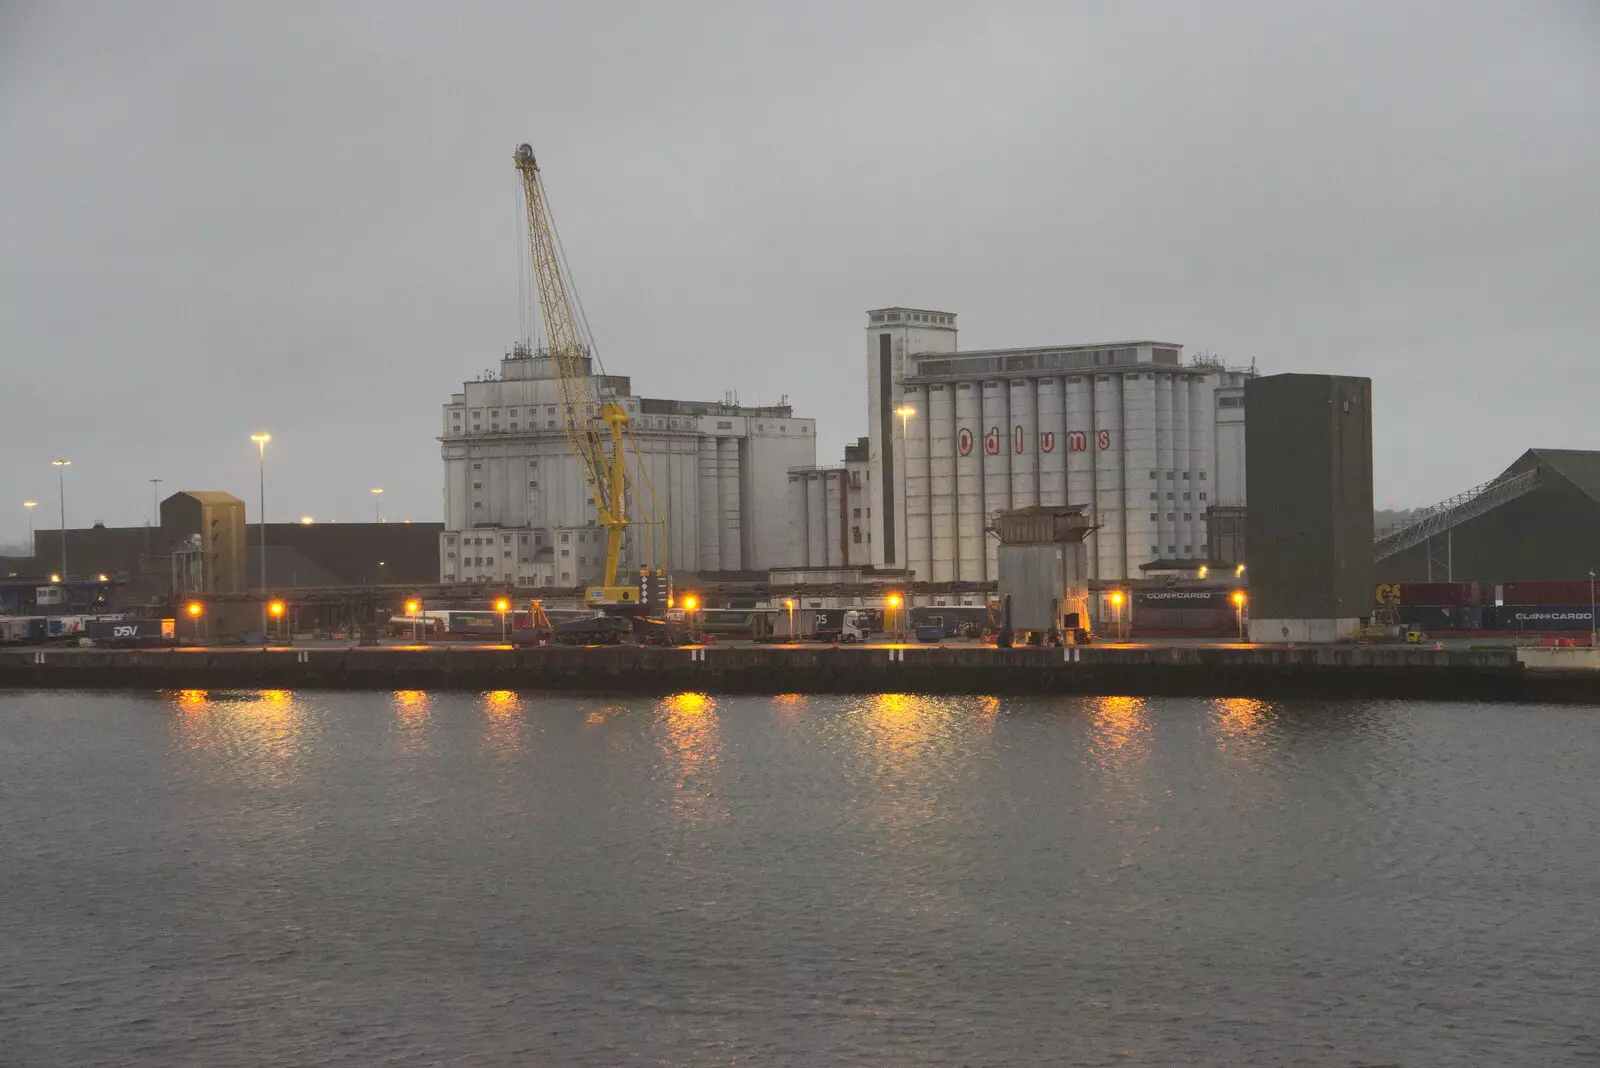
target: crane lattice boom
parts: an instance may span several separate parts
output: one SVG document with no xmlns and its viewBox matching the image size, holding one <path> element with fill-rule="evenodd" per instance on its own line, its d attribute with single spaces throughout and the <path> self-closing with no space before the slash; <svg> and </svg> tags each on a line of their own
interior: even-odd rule
<svg viewBox="0 0 1600 1068">
<path fill-rule="evenodd" d="M 623 442 L 629 421 L 626 410 L 614 401 L 597 402 L 592 390 L 590 370 L 581 345 L 539 171 L 531 146 L 524 144 L 517 148 L 514 160 L 522 179 L 533 268 L 549 354 L 556 368 L 562 402 L 564 433 L 593 493 L 600 525 L 607 531 L 606 555 L 600 587 L 590 589 L 587 599 L 592 604 L 632 603 L 638 600 L 638 587 L 616 585 L 624 532 L 630 524 L 627 506 L 627 472 Z"/>
</svg>

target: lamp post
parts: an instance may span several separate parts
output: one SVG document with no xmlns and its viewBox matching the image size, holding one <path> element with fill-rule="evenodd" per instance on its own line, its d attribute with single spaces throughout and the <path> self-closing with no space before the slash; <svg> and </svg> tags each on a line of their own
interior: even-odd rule
<svg viewBox="0 0 1600 1068">
<path fill-rule="evenodd" d="M 895 624 L 892 632 L 897 640 L 904 641 L 903 630 L 903 598 L 898 594 L 891 594 L 888 598 L 888 604 L 892 612 L 892 618 Z"/>
<path fill-rule="evenodd" d="M 683 603 L 684 610 L 689 619 L 691 641 L 697 641 L 697 636 L 694 621 L 694 615 L 695 611 L 698 606 L 697 598 L 691 595 L 684 598 Z"/>
<path fill-rule="evenodd" d="M 1245 593 L 1241 590 L 1236 590 L 1231 597 L 1236 608 L 1240 643 L 1244 643 L 1246 639 L 1243 612 L 1246 600 Z"/>
<path fill-rule="evenodd" d="M 273 619 L 277 620 L 280 640 L 282 637 L 283 619 L 286 608 L 285 604 L 280 600 L 273 600 L 268 607 L 269 613 Z"/>
<path fill-rule="evenodd" d="M 1117 640 L 1121 641 L 1123 637 L 1122 628 L 1122 619 L 1121 608 L 1124 598 L 1122 591 L 1113 591 L 1110 596 L 1110 599 L 1114 609 L 1115 625 Z"/>
<path fill-rule="evenodd" d="M 408 615 L 411 616 L 413 625 L 413 638 L 414 642 L 420 642 L 420 637 L 418 633 L 421 608 L 421 603 L 420 599 L 411 599 L 406 602 L 405 609 Z"/>
<path fill-rule="evenodd" d="M 500 613 L 502 622 L 502 642 L 507 642 L 506 623 L 507 613 L 510 608 L 510 601 L 506 598 L 501 597 L 495 601 L 495 609 Z"/>
<path fill-rule="evenodd" d="M 271 440 L 271 434 L 263 432 L 251 435 L 251 440 L 259 445 L 259 494 L 260 506 L 258 521 L 260 525 L 260 579 L 263 602 L 263 644 L 266 644 L 267 616 L 267 605 L 266 601 L 267 583 L 266 533 L 265 514 L 264 473 L 264 456 L 265 444 Z"/>
<path fill-rule="evenodd" d="M 375 523 L 381 523 L 381 496 L 385 490 L 375 487 L 370 491 L 373 496 L 375 511 Z"/>
<path fill-rule="evenodd" d="M 64 495 L 64 469 L 71 465 L 71 461 L 66 459 L 57 459 L 52 461 L 52 465 L 58 468 L 58 479 L 60 504 L 61 568 L 62 581 L 67 581 L 68 576 Z"/>
<path fill-rule="evenodd" d="M 787 637 L 791 643 L 795 640 L 794 607 L 794 603 L 793 599 L 785 599 L 783 605 L 787 612 L 788 627 L 787 632 Z"/>
<path fill-rule="evenodd" d="M 35 550 L 33 545 L 34 539 L 34 510 L 37 506 L 38 502 L 34 500 L 27 500 L 22 503 L 28 515 L 28 522 L 29 536 L 28 540 L 30 557 L 35 555 Z"/>
</svg>

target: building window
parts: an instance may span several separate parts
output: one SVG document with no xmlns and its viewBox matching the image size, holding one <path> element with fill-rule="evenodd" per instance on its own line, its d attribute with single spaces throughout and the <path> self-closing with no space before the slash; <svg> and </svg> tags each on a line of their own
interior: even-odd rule
<svg viewBox="0 0 1600 1068">
<path fill-rule="evenodd" d="M 1191 492 L 1186 490 L 1183 494 L 1183 500 L 1187 501 L 1191 500 Z"/>
<path fill-rule="evenodd" d="M 586 533 L 580 532 L 577 536 L 577 541 L 580 543 L 584 543 L 586 540 Z"/>
<path fill-rule="evenodd" d="M 473 488 L 476 490 L 481 490 L 484 485 L 480 482 L 473 483 Z"/>
<path fill-rule="evenodd" d="M 537 480 L 530 480 L 529 485 L 529 489 L 535 489 L 539 486 Z"/>
<path fill-rule="evenodd" d="M 853 508 L 852 511 L 852 518 L 860 519 L 862 515 L 862 510 L 859 508 Z"/>
<path fill-rule="evenodd" d="M 1207 500 L 1207 493 L 1202 490 L 1199 494 L 1199 500 L 1203 501 Z"/>
<path fill-rule="evenodd" d="M 563 581 L 569 581 L 571 577 L 570 572 L 562 572 L 561 577 Z"/>
<path fill-rule="evenodd" d="M 1184 554 L 1187 556 L 1192 555 L 1193 551 L 1192 545 L 1184 545 Z"/>
<path fill-rule="evenodd" d="M 447 552 L 447 560 L 454 560 L 456 557 L 456 552 Z"/>
<path fill-rule="evenodd" d="M 1207 480 L 1207 473 L 1204 471 L 1199 471 L 1198 476 L 1199 480 Z"/>
<path fill-rule="evenodd" d="M 1167 500 L 1171 501 L 1175 499 L 1175 495 L 1173 491 L 1167 491 L 1166 498 Z"/>
<path fill-rule="evenodd" d="M 862 537 L 861 528 L 858 526 L 852 526 L 852 535 L 853 543 L 858 544 L 862 544 Z"/>
<path fill-rule="evenodd" d="M 518 429 L 518 425 L 515 421 L 509 424 L 509 430 L 514 430 Z"/>
<path fill-rule="evenodd" d="M 476 509 L 481 509 L 483 506 L 481 502 L 474 502 L 473 506 L 475 510 Z"/>
<path fill-rule="evenodd" d="M 1192 521 L 1192 513 L 1184 513 L 1184 521 Z"/>
<path fill-rule="evenodd" d="M 1174 522 L 1176 518 L 1176 513 L 1167 513 L 1167 522 Z"/>
<path fill-rule="evenodd" d="M 1159 500 L 1159 492 L 1151 492 L 1150 496 L 1150 500 L 1155 501 Z"/>
<path fill-rule="evenodd" d="M 508 549 L 503 552 L 503 557 L 508 560 L 510 559 L 512 554 L 510 549 Z"/>
<path fill-rule="evenodd" d="M 1152 521 L 1158 521 L 1158 513 L 1150 513 L 1148 518 Z"/>
<path fill-rule="evenodd" d="M 456 538 L 454 535 L 450 535 L 445 538 L 447 546 L 454 546 L 456 543 Z"/>
<path fill-rule="evenodd" d="M 1153 480 L 1157 478 L 1157 472 L 1153 470 L 1149 472 L 1149 478 Z"/>
<path fill-rule="evenodd" d="M 482 463 L 475 463 L 471 466 L 473 470 L 482 470 Z"/>
<path fill-rule="evenodd" d="M 529 544 L 529 536 L 525 534 L 519 536 L 519 544 L 524 545 Z"/>
<path fill-rule="evenodd" d="M 493 409 L 489 411 L 490 418 L 498 417 L 500 413 L 500 409 Z"/>
<path fill-rule="evenodd" d="M 1159 546 L 1153 545 L 1149 547 L 1149 553 L 1153 556 L 1159 556 Z"/>
<path fill-rule="evenodd" d="M 560 536 L 560 542 L 563 544 L 570 544 L 570 532 L 562 532 Z"/>
<path fill-rule="evenodd" d="M 1166 477 L 1169 481 L 1175 479 L 1175 472 L 1170 470 L 1166 472 Z"/>
<path fill-rule="evenodd" d="M 1176 554 L 1177 550 L 1176 545 L 1169 545 L 1168 550 L 1169 554 Z"/>
<path fill-rule="evenodd" d="M 1185 470 L 1182 474 L 1182 480 L 1190 480 L 1190 472 Z"/>
<path fill-rule="evenodd" d="M 490 425 L 492 431 L 497 431 L 501 428 L 498 423 L 494 423 Z"/>
<path fill-rule="evenodd" d="M 571 549 L 563 549 L 560 551 L 560 555 L 565 558 L 570 558 L 571 554 Z"/>
<path fill-rule="evenodd" d="M 716 423 L 717 429 L 731 430 L 733 426 L 732 421 L 720 421 Z"/>
</svg>

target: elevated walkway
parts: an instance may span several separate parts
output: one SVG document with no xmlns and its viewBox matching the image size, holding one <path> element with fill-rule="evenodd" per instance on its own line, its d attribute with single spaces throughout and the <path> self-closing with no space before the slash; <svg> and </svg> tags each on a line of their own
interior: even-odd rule
<svg viewBox="0 0 1600 1068">
<path fill-rule="evenodd" d="M 1538 468 L 1503 475 L 1428 508 L 1407 523 L 1378 533 L 1375 539 L 1375 561 L 1380 561 L 1420 544 L 1492 509 L 1533 492 L 1540 486 Z"/>
</svg>

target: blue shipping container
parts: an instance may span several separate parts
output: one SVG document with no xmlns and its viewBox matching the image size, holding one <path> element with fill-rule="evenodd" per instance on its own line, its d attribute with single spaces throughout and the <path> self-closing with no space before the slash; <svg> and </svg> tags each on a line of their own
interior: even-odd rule
<svg viewBox="0 0 1600 1068">
<path fill-rule="evenodd" d="M 1493 615 L 1484 622 L 1487 629 L 1514 631 L 1590 631 L 1592 627 L 1591 605 L 1507 605 L 1485 608 L 1486 615 Z"/>
</svg>

